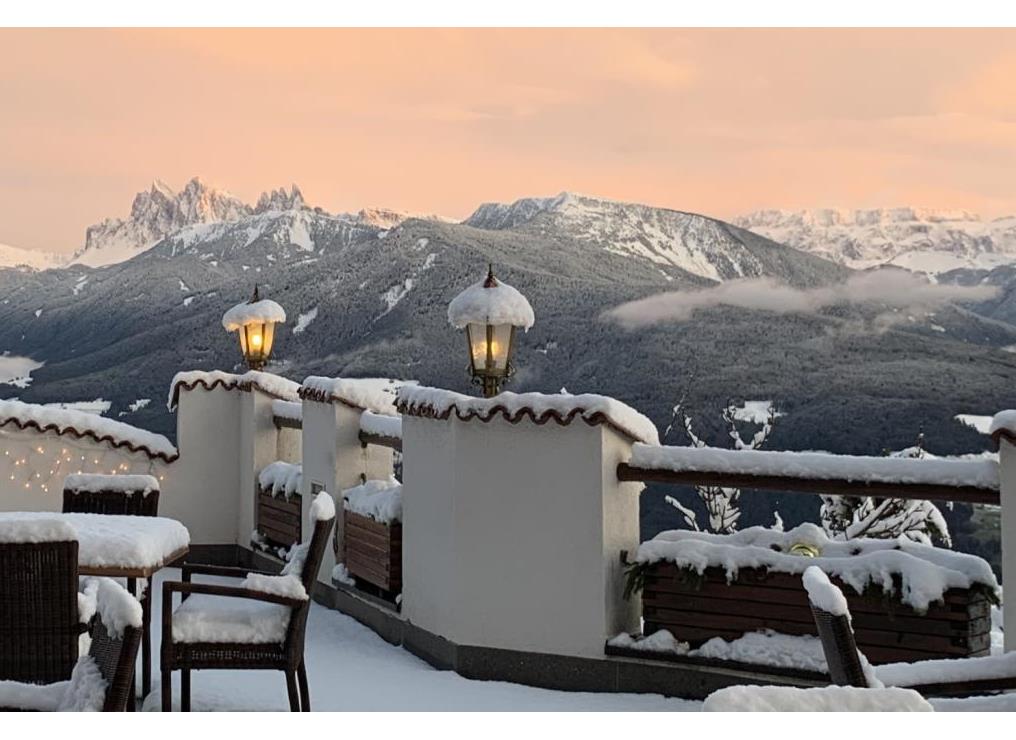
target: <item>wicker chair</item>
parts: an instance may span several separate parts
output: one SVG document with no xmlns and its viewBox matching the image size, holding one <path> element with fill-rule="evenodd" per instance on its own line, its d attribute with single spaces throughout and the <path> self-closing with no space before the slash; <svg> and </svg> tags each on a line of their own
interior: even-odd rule
<svg viewBox="0 0 1016 740">
<path fill-rule="evenodd" d="M 64 539 L 56 539 L 40 533 L 47 522 L 39 522 L 34 535 L 29 534 L 30 524 L 23 524 L 19 529 L 7 524 L 0 524 L 0 679 L 32 683 L 49 683 L 69 679 L 78 657 L 78 637 L 87 628 L 79 621 L 78 598 L 78 543 L 69 527 L 64 526 L 62 535 L 59 527 L 49 534 Z"/>
<path fill-rule="evenodd" d="M 305 631 L 311 601 L 234 586 L 191 582 L 192 574 L 239 577 L 252 573 L 269 573 L 233 567 L 190 564 L 182 565 L 183 582 L 163 582 L 161 671 L 162 711 L 172 711 L 171 671 L 181 670 L 181 709 L 189 712 L 191 703 L 190 671 L 204 669 L 277 670 L 285 673 L 291 711 L 310 711 L 310 697 L 304 660 Z M 252 640 L 247 642 L 188 642 L 173 640 L 173 592 L 181 593 L 183 601 L 192 595 L 201 595 L 205 600 L 201 603 L 215 609 L 215 603 L 234 607 L 237 600 L 247 600 L 251 611 L 282 608 L 288 610 L 288 621 L 279 641 L 261 642 Z M 334 507 L 329 518 L 316 520 L 299 577 L 307 594 L 311 594 L 334 521 Z M 201 607 L 197 607 L 195 616 L 202 619 Z M 182 603 L 178 610 L 186 609 L 187 605 Z"/>
<path fill-rule="evenodd" d="M 63 513 L 90 513 L 120 515 L 158 516 L 159 492 L 158 481 L 150 476 L 139 476 L 71 475 L 65 480 L 63 496 Z M 130 486 L 116 485 L 117 481 L 137 482 L 137 485 Z M 97 488 L 107 479 L 110 485 L 108 489 Z M 84 479 L 88 479 L 87 486 Z"/>
<path fill-rule="evenodd" d="M 3 710 L 46 711 L 100 709 L 105 712 L 122 712 L 127 710 L 131 698 L 136 659 L 141 639 L 140 625 L 124 627 L 120 634 L 112 634 L 102 620 L 100 607 L 91 622 L 90 636 L 91 640 L 88 655 L 78 660 L 69 680 L 41 684 L 10 681 L 0 681 L 0 706 Z M 105 685 L 103 695 L 96 697 L 91 692 L 81 690 L 92 676 L 101 677 Z M 124 590 L 117 584 L 109 581 L 108 588 Z M 17 700 L 12 702 L 7 700 L 13 697 Z M 99 704 L 91 703 L 98 698 Z"/>
<path fill-rule="evenodd" d="M 814 597 L 809 593 L 811 607 L 832 682 L 839 685 L 869 688 L 877 688 L 881 684 L 914 690 L 926 697 L 962 697 L 1016 689 L 1016 653 L 972 658 L 942 659 L 923 661 L 910 664 L 888 664 L 872 669 L 857 649 L 849 612 L 833 614 L 816 605 Z M 808 569 L 833 591 L 842 594 L 829 580 L 825 574 L 813 567 Z M 915 669 L 921 669 L 918 676 L 935 675 L 935 681 L 918 681 L 905 675 Z"/>
</svg>

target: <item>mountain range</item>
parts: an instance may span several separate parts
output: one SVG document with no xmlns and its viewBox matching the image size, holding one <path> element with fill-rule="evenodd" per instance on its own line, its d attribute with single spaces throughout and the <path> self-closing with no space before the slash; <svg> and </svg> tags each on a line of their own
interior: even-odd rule
<svg viewBox="0 0 1016 740">
<path fill-rule="evenodd" d="M 775 402 L 781 413 L 769 447 L 867 454 L 908 447 L 923 429 L 930 451 L 941 454 L 980 453 L 989 447 L 987 437 L 955 419 L 956 414 L 987 414 L 1016 405 L 1016 298 L 1009 288 L 1016 267 L 991 270 L 1000 293 L 989 301 L 928 307 L 851 303 L 777 312 L 715 302 L 702 307 L 688 319 L 631 330 L 603 317 L 616 306 L 667 291 L 702 292 L 725 286 L 782 284 L 809 296 L 858 274 L 848 263 L 779 242 L 739 225 L 691 213 L 570 194 L 482 205 L 462 223 L 374 209 L 336 215 L 307 205 L 297 187 L 266 192 L 253 207 L 193 180 L 179 192 L 158 184 L 138 196 L 127 219 L 104 221 L 73 263 L 61 269 L 0 269 L 0 353 L 30 360 L 31 376 L 0 387 L 0 395 L 31 402 L 104 401 L 106 415 L 174 436 L 173 418 L 162 402 L 173 374 L 182 369 L 242 369 L 236 339 L 221 329 L 222 312 L 248 297 L 254 283 L 286 308 L 290 321 L 277 332 L 275 361 L 267 369 L 297 379 L 310 375 L 389 376 L 470 392 L 463 340 L 445 318 L 448 302 L 493 264 L 496 274 L 525 293 L 536 311 L 537 325 L 519 339 L 512 390 L 599 392 L 619 398 L 667 427 L 674 404 L 683 398 L 704 438 L 721 445 L 727 441 L 718 412 L 732 399 Z M 815 517 L 816 498 L 788 496 L 777 502 L 788 525 Z M 771 524 L 772 497 L 745 497 L 743 521 Z M 658 496 L 643 517 L 647 532 L 678 521 Z M 959 286 L 982 284 L 985 270 L 966 268 L 935 276 Z M 131 257 L 96 268 L 106 254 Z"/>
</svg>

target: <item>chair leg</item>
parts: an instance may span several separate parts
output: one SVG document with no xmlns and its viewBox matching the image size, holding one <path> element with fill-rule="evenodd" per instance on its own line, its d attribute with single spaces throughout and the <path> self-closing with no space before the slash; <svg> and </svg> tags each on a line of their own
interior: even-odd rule
<svg viewBox="0 0 1016 740">
<path fill-rule="evenodd" d="M 309 689 L 305 664 L 302 660 L 297 670 L 301 702 L 301 711 L 306 712 L 311 711 Z"/>
<path fill-rule="evenodd" d="M 181 711 L 186 712 L 191 712 L 191 682 L 190 669 L 183 669 L 181 672 Z"/>
<path fill-rule="evenodd" d="M 290 711 L 295 712 L 300 712 L 300 702 L 297 685 L 296 672 L 291 670 L 285 670 L 290 707 Z"/>
<path fill-rule="evenodd" d="M 163 712 L 172 712 L 172 673 L 168 670 L 162 670 L 161 675 L 162 675 L 161 686 L 162 708 Z"/>
</svg>

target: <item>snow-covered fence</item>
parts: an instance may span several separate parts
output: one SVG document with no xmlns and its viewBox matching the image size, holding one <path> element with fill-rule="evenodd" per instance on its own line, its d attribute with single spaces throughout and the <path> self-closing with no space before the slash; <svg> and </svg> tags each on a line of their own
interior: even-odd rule
<svg viewBox="0 0 1016 740">
<path fill-rule="evenodd" d="M 630 461 L 617 465 L 618 480 L 670 483 L 684 485 L 711 485 L 728 487 L 865 497 L 872 496 L 905 499 L 952 501 L 981 504 L 999 504 L 999 465 L 992 460 L 933 460 L 891 457 L 871 457 L 836 455 L 826 453 L 719 449 L 715 448 L 655 446 L 635 445 Z"/>
<path fill-rule="evenodd" d="M 1016 410 L 1008 410 L 995 415 L 989 430 L 999 450 L 999 461 L 1001 508 L 1001 555 L 1003 582 L 1004 587 L 1007 573 L 1016 573 Z M 1003 622 L 1011 626 L 1016 624 L 1016 598 L 1003 599 Z M 1004 647 L 1007 652 L 1016 650 L 1016 629 L 1005 630 Z M 1009 591 L 1013 590 L 1011 584 Z"/>
<path fill-rule="evenodd" d="M 648 419 L 613 399 L 592 395 L 501 394 L 488 400 L 437 389 L 406 386 L 398 391 L 403 435 L 403 617 L 415 626 L 454 644 L 602 659 L 606 639 L 621 632 L 639 630 L 637 603 L 624 600 L 624 552 L 633 553 L 639 544 L 639 484 L 618 482 L 615 465 L 629 458 L 633 441 L 658 442 L 657 431 Z"/>
</svg>

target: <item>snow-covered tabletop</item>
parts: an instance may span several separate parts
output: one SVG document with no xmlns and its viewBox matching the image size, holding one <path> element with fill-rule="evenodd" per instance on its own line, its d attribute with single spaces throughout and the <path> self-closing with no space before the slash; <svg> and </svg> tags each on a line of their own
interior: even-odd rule
<svg viewBox="0 0 1016 740">
<path fill-rule="evenodd" d="M 0 522 L 32 520 L 56 520 L 69 524 L 76 534 L 79 545 L 79 572 L 83 575 L 105 575 L 127 577 L 146 577 L 188 552 L 190 539 L 188 530 L 179 522 L 170 518 L 77 513 L 39 512 L 0 512 Z"/>
</svg>

